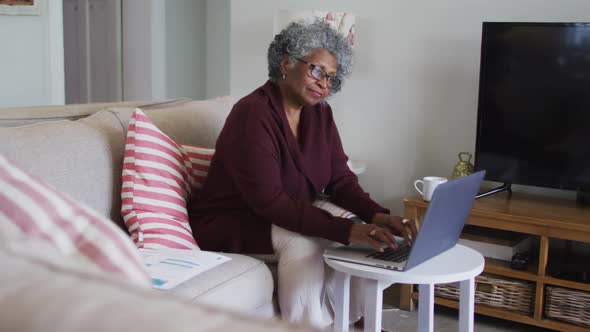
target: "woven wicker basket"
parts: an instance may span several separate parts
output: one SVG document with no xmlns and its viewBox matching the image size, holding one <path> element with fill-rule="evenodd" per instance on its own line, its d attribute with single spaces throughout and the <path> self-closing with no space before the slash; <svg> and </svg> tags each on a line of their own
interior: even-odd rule
<svg viewBox="0 0 590 332">
<path fill-rule="evenodd" d="M 534 284 L 526 281 L 509 279 L 490 275 L 480 275 L 475 279 L 476 284 L 475 303 L 492 307 L 505 309 L 523 312 L 529 314 L 533 312 Z M 457 300 L 459 297 L 459 288 L 454 284 L 442 284 L 435 286 L 435 295 L 441 297 Z"/>
<path fill-rule="evenodd" d="M 547 286 L 546 289 L 545 315 L 550 318 L 563 321 L 587 327 L 590 327 L 590 293 L 577 290 L 551 286 Z"/>
</svg>

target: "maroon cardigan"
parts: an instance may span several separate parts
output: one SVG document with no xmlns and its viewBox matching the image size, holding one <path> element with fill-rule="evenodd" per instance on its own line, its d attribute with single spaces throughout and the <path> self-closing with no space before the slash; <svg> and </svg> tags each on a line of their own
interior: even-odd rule
<svg viewBox="0 0 590 332">
<path fill-rule="evenodd" d="M 335 217 L 311 204 L 321 192 L 329 194 L 334 203 L 351 211 L 368 222 L 376 212 L 390 213 L 369 198 L 359 185 L 356 175 L 350 171 L 333 118 L 330 106 L 325 102 L 303 108 L 300 118 L 298 143 L 290 128 L 283 107 L 280 89 L 276 83 L 268 82 L 236 103 L 228 117 L 216 143 L 216 150 L 202 192 L 192 200 L 189 206 L 190 222 L 195 239 L 202 249 L 227 252 L 267 254 L 273 253 L 271 238 L 271 224 L 309 236 L 320 237 L 347 244 L 352 224 L 349 220 Z"/>
</svg>

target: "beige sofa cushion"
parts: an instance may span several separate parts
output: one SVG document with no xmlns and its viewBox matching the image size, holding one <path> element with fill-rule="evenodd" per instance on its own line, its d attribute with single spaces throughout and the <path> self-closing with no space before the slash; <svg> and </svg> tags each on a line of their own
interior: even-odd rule
<svg viewBox="0 0 590 332">
<path fill-rule="evenodd" d="M 232 97 L 227 96 L 206 100 L 196 101 L 192 101 L 168 107 L 162 106 L 155 108 L 153 107 L 141 108 L 150 119 L 154 122 L 156 126 L 172 139 L 179 144 L 190 145 L 213 148 L 218 136 L 233 105 L 234 101 Z M 127 128 L 130 118 L 135 108 L 123 107 L 110 108 L 120 119 L 125 128 Z"/>
<path fill-rule="evenodd" d="M 93 208 L 101 214 L 115 220 L 120 221 L 120 206 L 121 172 L 124 144 L 124 129 L 116 116 L 108 111 L 101 111 L 88 117 L 75 121 L 62 120 L 17 127 L 0 128 L 0 152 L 24 170 L 50 184 L 58 190 L 63 192 Z"/>
</svg>

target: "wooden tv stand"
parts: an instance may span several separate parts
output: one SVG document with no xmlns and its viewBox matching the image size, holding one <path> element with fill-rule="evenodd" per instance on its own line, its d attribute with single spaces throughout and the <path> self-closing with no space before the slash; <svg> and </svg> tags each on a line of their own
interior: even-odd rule
<svg viewBox="0 0 590 332">
<path fill-rule="evenodd" d="M 572 281 L 552 277 L 547 274 L 550 238 L 576 241 L 590 243 L 590 206 L 581 207 L 576 205 L 575 201 L 560 200 L 515 193 L 509 198 L 509 193 L 500 193 L 482 198 L 476 201 L 466 224 L 534 235 L 539 239 L 538 256 L 526 270 L 511 269 L 509 262 L 486 258 L 485 273 L 533 282 L 535 284 L 534 311 L 531 315 L 519 312 L 494 308 L 483 305 L 476 305 L 476 313 L 487 315 L 518 322 L 563 331 L 583 331 L 590 332 L 590 328 L 548 318 L 544 314 L 545 285 L 558 286 L 590 293 L 590 283 Z M 404 199 L 404 217 L 421 221 L 429 204 L 417 196 Z M 400 308 L 406 310 L 413 310 L 417 298 L 412 285 L 401 285 Z M 436 297 L 435 302 L 440 305 L 458 308 L 457 301 Z"/>
</svg>

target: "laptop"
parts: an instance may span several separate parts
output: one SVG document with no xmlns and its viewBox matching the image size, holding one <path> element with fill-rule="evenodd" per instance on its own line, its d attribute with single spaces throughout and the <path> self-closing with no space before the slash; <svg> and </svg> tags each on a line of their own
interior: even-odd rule
<svg viewBox="0 0 590 332">
<path fill-rule="evenodd" d="M 324 257 L 336 260 L 355 263 L 399 271 L 404 271 L 410 269 L 431 258 L 438 255 L 451 248 L 457 243 L 467 219 L 485 174 L 484 170 L 471 175 L 448 181 L 440 185 L 436 188 L 415 240 L 411 246 L 407 246 L 402 238 L 396 237 L 399 246 L 398 250 L 384 246 L 384 253 L 380 253 L 370 246 L 365 244 L 357 244 L 328 249 L 324 252 Z"/>
</svg>

